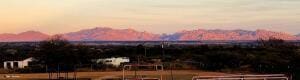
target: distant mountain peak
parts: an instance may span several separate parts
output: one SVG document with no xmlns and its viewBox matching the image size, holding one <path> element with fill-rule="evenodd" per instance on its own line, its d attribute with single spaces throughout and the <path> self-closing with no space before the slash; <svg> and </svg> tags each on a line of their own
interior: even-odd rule
<svg viewBox="0 0 300 80">
<path fill-rule="evenodd" d="M 267 31 L 269 30 L 261 29 L 256 29 L 256 31 Z"/>
<path fill-rule="evenodd" d="M 36 31 L 25 31 L 27 32 L 23 32 L 18 34 L 0 34 L 0 42 L 16 42 L 31 41 L 39 41 L 44 40 L 50 37 L 49 35 Z"/>
<path fill-rule="evenodd" d="M 30 30 L 32 31 L 28 31 L 20 33 L 18 34 L 44 34 L 44 33 L 37 31 L 36 31 Z M 46 34 L 45 33 L 45 35 L 46 35 Z"/>
<path fill-rule="evenodd" d="M 64 34 L 64 37 L 70 40 L 77 41 L 83 41 L 81 40 L 88 41 L 133 41 L 150 40 L 159 40 L 160 35 L 158 35 L 146 32 L 141 32 L 131 29 L 115 29 L 103 27 L 97 27 L 97 28 L 81 30 L 81 31 L 69 33 Z"/>
<path fill-rule="evenodd" d="M 281 38 L 279 39 L 290 40 L 295 40 L 296 38 L 295 36 L 281 32 L 274 32 L 266 30 L 260 29 L 256 30 L 256 31 L 238 30 L 223 30 L 219 29 L 209 30 L 197 29 L 199 30 L 192 30 L 188 31 L 180 32 L 176 34 L 173 35 L 178 37 L 175 38 L 178 40 L 250 40 L 265 39 L 269 39 L 270 37 Z"/>
<path fill-rule="evenodd" d="M 108 27 L 96 27 L 92 29 L 93 31 L 93 29 L 96 30 L 114 30 L 112 28 Z"/>
</svg>

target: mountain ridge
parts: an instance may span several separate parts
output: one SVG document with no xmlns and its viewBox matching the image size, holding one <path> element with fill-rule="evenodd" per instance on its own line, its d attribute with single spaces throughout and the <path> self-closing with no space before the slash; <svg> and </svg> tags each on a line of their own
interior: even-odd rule
<svg viewBox="0 0 300 80">
<path fill-rule="evenodd" d="M 197 29 L 199 30 L 194 30 L 179 32 L 175 33 L 175 34 L 177 37 L 178 35 L 177 40 L 252 40 L 263 39 L 267 39 L 271 37 L 273 37 L 286 40 L 295 40 L 296 38 L 297 37 L 286 33 L 280 32 L 275 32 L 264 30 L 259 29 L 255 31 L 241 30 L 222 30 L 218 29 L 214 30 L 209 30 Z"/>
<path fill-rule="evenodd" d="M 149 40 L 159 40 L 160 35 L 156 34 L 154 34 L 146 32 L 141 32 L 131 29 L 117 29 L 97 27 L 97 28 L 81 30 L 82 31 L 73 32 L 64 34 L 63 37 L 70 40 L 81 41 L 95 41 L 99 40 L 112 41 L 132 41 Z"/>
<path fill-rule="evenodd" d="M 0 34 L 0 42 L 20 42 L 35 41 L 41 41 L 49 38 L 51 36 L 47 34 L 46 34 L 36 31 L 28 31 L 24 32 L 16 34 L 8 33 Z"/>
<path fill-rule="evenodd" d="M 287 33 L 281 32 L 277 32 L 260 29 L 253 31 L 237 29 L 235 30 L 223 30 L 219 29 L 209 30 L 204 29 L 190 30 L 185 30 L 170 34 L 156 34 L 144 31 L 139 31 L 132 29 L 114 29 L 106 27 L 98 27 L 90 29 L 85 29 L 78 31 L 60 34 L 61 35 L 66 39 L 72 41 L 163 41 L 161 40 L 170 41 L 187 41 L 208 40 L 252 40 L 263 39 L 267 39 L 271 37 L 287 40 L 300 40 L 300 34 L 298 35 L 292 35 Z M 12 42 L 31 41 L 41 41 L 47 39 L 52 36 L 38 31 L 28 31 L 17 34 L 6 33 L 0 34 L 0 42 Z"/>
</svg>

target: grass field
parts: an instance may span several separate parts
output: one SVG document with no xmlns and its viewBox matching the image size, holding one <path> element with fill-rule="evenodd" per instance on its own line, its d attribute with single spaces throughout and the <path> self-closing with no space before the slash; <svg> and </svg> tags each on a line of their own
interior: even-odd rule
<svg viewBox="0 0 300 80">
<path fill-rule="evenodd" d="M 117 71 L 113 72 L 79 72 L 76 74 L 78 79 L 79 78 L 80 78 L 84 80 L 101 80 L 110 79 L 114 79 L 119 80 L 117 79 L 122 79 L 122 76 L 123 72 L 121 71 Z M 173 78 L 177 80 L 191 80 L 193 76 L 201 75 L 202 76 L 217 76 L 228 75 L 230 74 L 215 72 L 196 71 L 194 70 L 175 70 L 177 71 L 173 71 Z M 32 74 L 0 74 L 0 80 L 45 80 L 49 79 L 49 77 L 48 73 L 34 73 Z M 135 77 L 135 73 L 139 77 L 156 78 L 160 78 L 162 74 L 162 76 L 164 80 L 170 80 L 172 79 L 171 75 L 171 71 L 159 71 L 161 72 L 155 71 L 136 71 L 138 72 L 131 71 L 127 71 L 125 77 L 127 78 L 131 77 Z M 13 75 L 18 77 L 12 78 L 5 78 L 6 75 Z M 69 73 L 68 75 L 71 79 L 73 77 L 73 73 Z M 60 74 L 61 76 L 65 76 L 65 74 Z M 54 75 L 56 75 L 55 73 Z"/>
</svg>

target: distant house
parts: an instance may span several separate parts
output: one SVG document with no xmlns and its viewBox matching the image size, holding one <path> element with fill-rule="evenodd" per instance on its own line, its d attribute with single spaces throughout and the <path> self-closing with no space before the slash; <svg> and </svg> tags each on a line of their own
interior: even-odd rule
<svg viewBox="0 0 300 80">
<path fill-rule="evenodd" d="M 115 66 L 119 66 L 123 63 L 129 63 L 130 61 L 131 60 L 127 57 L 112 57 L 114 58 L 109 58 L 97 59 L 93 61 L 99 64 L 100 63 L 107 64 Z"/>
<path fill-rule="evenodd" d="M 20 68 L 24 68 L 30 65 L 29 64 L 29 63 L 34 61 L 34 58 L 30 57 L 32 58 L 28 58 L 20 61 L 5 61 L 4 64 L 4 69 L 9 69 Z"/>
</svg>

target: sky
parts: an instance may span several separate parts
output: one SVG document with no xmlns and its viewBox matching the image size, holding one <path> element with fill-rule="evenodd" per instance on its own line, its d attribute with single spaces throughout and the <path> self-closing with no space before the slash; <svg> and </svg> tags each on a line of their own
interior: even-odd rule
<svg viewBox="0 0 300 80">
<path fill-rule="evenodd" d="M 119 29 L 125 29 L 129 28 L 138 30 L 139 31 L 144 31 L 161 34 L 162 33 L 171 33 L 183 30 L 204 29 L 222 29 L 229 30 L 240 29 L 251 30 L 262 29 L 285 32 L 292 34 L 296 34 L 300 33 L 300 0 L 0 0 L 0 33 L 18 33 L 30 30 L 39 31 L 50 34 L 54 34 L 70 32 L 97 27 L 107 27 Z"/>
</svg>

